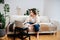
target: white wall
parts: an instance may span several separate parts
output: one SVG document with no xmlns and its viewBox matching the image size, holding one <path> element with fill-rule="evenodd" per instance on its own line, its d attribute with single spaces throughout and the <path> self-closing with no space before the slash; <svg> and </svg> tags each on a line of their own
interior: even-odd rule
<svg viewBox="0 0 60 40">
<path fill-rule="evenodd" d="M 44 0 L 44 15 L 48 16 L 52 19 L 57 21 L 60 22 L 60 0 Z M 60 30 L 60 26 L 58 26 L 59 31 Z"/>
<path fill-rule="evenodd" d="M 8 3 L 10 6 L 10 13 L 13 14 L 17 14 L 17 10 L 16 9 L 17 7 L 21 8 L 21 15 L 23 15 L 27 9 L 32 8 L 38 8 L 36 9 L 40 10 L 40 15 L 43 15 L 43 0 L 5 0 L 5 3 Z"/>
<path fill-rule="evenodd" d="M 4 9 L 3 8 L 4 4 L 0 4 L 0 12 L 3 13 L 4 13 Z"/>
</svg>

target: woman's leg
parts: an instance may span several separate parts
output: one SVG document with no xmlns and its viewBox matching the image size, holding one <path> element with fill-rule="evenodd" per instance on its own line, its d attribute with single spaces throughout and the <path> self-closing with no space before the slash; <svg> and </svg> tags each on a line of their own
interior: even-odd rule
<svg viewBox="0 0 60 40">
<path fill-rule="evenodd" d="M 37 40 L 39 40 L 39 33 L 38 30 L 39 32 L 39 27 L 40 25 L 39 24 L 35 24 L 34 27 L 37 34 Z"/>
<path fill-rule="evenodd" d="M 37 32 L 37 40 L 39 40 L 39 32 Z"/>
</svg>

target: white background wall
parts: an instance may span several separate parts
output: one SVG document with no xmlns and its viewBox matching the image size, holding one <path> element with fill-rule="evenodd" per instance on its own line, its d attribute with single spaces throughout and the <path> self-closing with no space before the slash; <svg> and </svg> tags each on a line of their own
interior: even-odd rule
<svg viewBox="0 0 60 40">
<path fill-rule="evenodd" d="M 5 0 L 5 4 L 6 3 L 10 5 L 10 14 L 13 14 L 11 15 L 17 14 L 17 10 L 16 9 L 17 7 L 21 8 L 21 15 L 23 15 L 28 8 L 36 8 L 40 10 L 40 15 L 43 15 L 48 16 L 52 19 L 56 20 L 60 22 L 60 0 Z M 0 4 L 0 11 L 4 12 L 3 11 L 3 6 L 2 8 L 3 4 Z M 58 29 L 60 29 L 60 26 L 58 26 Z"/>
<path fill-rule="evenodd" d="M 3 13 L 4 13 L 4 9 L 3 8 L 4 4 L 0 4 L 0 12 Z"/>
<path fill-rule="evenodd" d="M 53 19 L 59 20 L 60 22 L 60 0 L 45 0 L 44 7 L 44 15 L 51 17 Z"/>
<path fill-rule="evenodd" d="M 43 4 L 43 0 L 5 0 L 5 4 L 6 3 L 10 4 L 10 13 L 13 14 L 17 14 L 17 10 L 16 9 L 17 7 L 21 8 L 21 15 L 23 15 L 27 9 L 32 8 L 38 8 L 36 9 L 40 10 L 40 14 L 43 15 L 43 6 L 44 8 Z"/>
</svg>

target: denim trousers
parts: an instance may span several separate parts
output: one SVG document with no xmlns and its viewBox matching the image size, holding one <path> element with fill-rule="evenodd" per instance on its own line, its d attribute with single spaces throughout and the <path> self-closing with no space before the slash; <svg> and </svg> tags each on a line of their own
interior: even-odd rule
<svg viewBox="0 0 60 40">
<path fill-rule="evenodd" d="M 32 26 L 34 26 L 35 33 L 36 32 L 40 31 L 39 30 L 40 25 L 38 23 Z M 34 24 L 35 23 L 29 22 L 26 23 L 32 24 Z"/>
</svg>

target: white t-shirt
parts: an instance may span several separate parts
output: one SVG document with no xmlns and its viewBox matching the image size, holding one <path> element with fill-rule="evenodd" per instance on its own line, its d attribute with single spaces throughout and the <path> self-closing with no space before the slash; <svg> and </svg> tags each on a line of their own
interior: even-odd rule
<svg viewBox="0 0 60 40">
<path fill-rule="evenodd" d="M 24 24 L 25 23 L 27 22 L 38 23 L 39 24 L 40 23 L 40 19 L 39 16 L 37 16 L 33 18 L 30 16 L 25 20 Z"/>
</svg>

